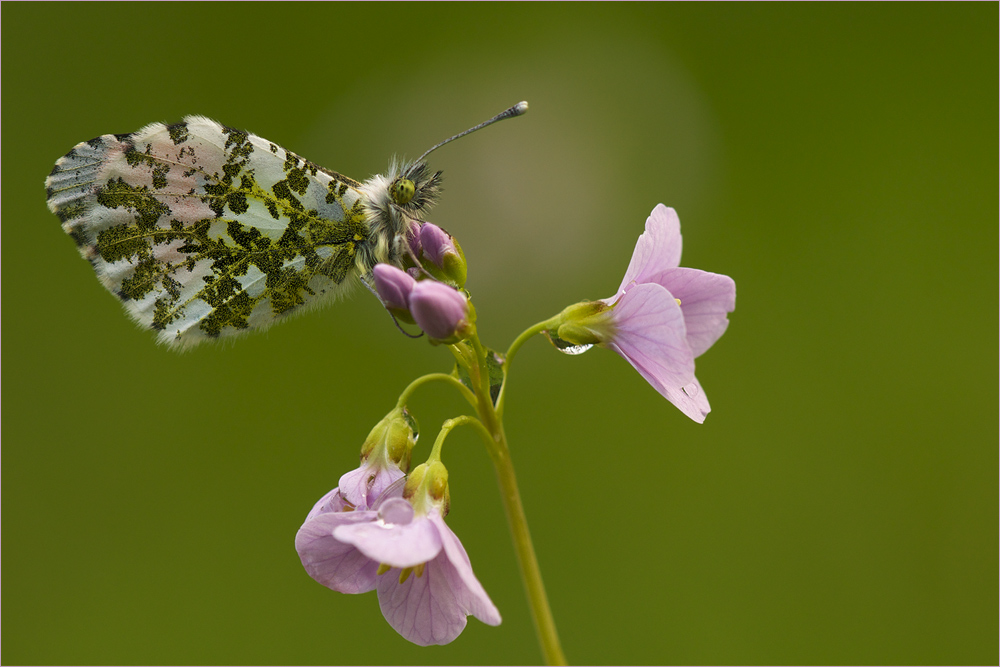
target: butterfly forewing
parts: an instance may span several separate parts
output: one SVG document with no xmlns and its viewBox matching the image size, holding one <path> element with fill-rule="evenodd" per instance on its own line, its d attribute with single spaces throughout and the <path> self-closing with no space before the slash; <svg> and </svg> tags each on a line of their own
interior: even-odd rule
<svg viewBox="0 0 1000 667">
<path fill-rule="evenodd" d="M 121 298 L 129 314 L 143 326 L 157 330 L 161 341 L 183 346 L 268 325 L 329 295 L 342 292 L 352 274 L 370 269 L 365 203 L 357 182 L 321 168 L 255 135 L 227 128 L 204 117 L 190 116 L 177 125 L 152 124 L 131 135 L 105 135 L 79 145 L 58 161 L 47 182 L 49 208 L 56 213 L 106 287 Z"/>
</svg>

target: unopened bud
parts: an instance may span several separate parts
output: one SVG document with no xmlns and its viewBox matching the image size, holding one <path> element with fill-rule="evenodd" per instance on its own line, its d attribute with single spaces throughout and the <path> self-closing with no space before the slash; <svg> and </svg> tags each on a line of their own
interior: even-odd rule
<svg viewBox="0 0 1000 667">
<path fill-rule="evenodd" d="M 410 453 L 417 440 L 416 423 L 404 408 L 396 408 L 378 423 L 369 434 L 364 443 L 361 450 L 361 458 L 363 462 L 373 457 L 385 465 L 391 464 L 399 467 L 404 471 L 408 469 L 410 460 Z"/>
<path fill-rule="evenodd" d="M 431 223 L 424 223 L 420 228 L 419 241 L 423 255 L 431 265 L 425 267 L 433 275 L 442 280 L 453 283 L 461 288 L 465 285 L 467 274 L 467 266 L 463 251 L 457 241 L 442 229 Z"/>
<path fill-rule="evenodd" d="M 341 498 L 351 506 L 368 508 L 390 486 L 403 477 L 409 468 L 412 449 L 418 437 L 414 428 L 415 423 L 404 408 L 395 408 L 371 430 L 361 449 L 361 465 L 357 469 L 342 475 L 338 486 Z"/>
<path fill-rule="evenodd" d="M 456 342 L 465 336 L 470 325 L 468 310 L 468 301 L 465 295 L 450 286 L 431 280 L 425 280 L 417 283 L 413 288 L 409 297 L 410 312 L 417 325 L 432 339 L 445 342 Z"/>
<path fill-rule="evenodd" d="M 377 264 L 373 270 L 373 275 L 376 291 L 385 308 L 397 318 L 408 323 L 414 322 L 410 312 L 409 303 L 410 295 L 416 282 L 408 273 L 388 264 Z"/>
<path fill-rule="evenodd" d="M 448 470 L 441 461 L 432 461 L 418 466 L 409 474 L 402 496 L 411 503 L 418 514 L 425 514 L 431 505 L 437 506 L 443 515 L 447 515 L 450 505 L 450 493 L 448 483 Z"/>
</svg>

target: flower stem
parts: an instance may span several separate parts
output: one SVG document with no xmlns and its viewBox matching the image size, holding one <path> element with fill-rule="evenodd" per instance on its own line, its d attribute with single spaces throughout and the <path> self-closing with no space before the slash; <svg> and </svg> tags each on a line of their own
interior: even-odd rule
<svg viewBox="0 0 1000 667">
<path fill-rule="evenodd" d="M 522 345 L 530 338 L 547 329 L 554 328 L 558 322 L 558 316 L 536 324 L 521 333 L 511 344 L 504 357 L 503 367 L 504 379 L 498 398 L 496 412 L 502 417 L 503 413 L 509 370 L 512 361 L 515 355 Z"/>
<path fill-rule="evenodd" d="M 442 381 L 451 384 L 460 391 L 465 399 L 473 406 L 476 406 L 477 400 L 474 394 L 459 380 L 450 374 L 440 373 L 431 373 L 417 378 L 406 387 L 400 396 L 396 407 L 399 408 L 405 407 L 411 396 L 420 386 L 428 382 L 435 381 Z"/>
<path fill-rule="evenodd" d="M 498 446 L 490 449 L 496 471 L 506 515 L 515 547 L 535 626 L 546 664 L 551 665 L 567 665 L 563 652 L 545 590 L 522 504 L 513 467 L 505 437 L 501 431 Z"/>
<path fill-rule="evenodd" d="M 427 460 L 428 462 L 435 461 L 440 461 L 440 454 L 443 443 L 450 431 L 459 426 L 468 424 L 474 426 L 481 433 L 486 432 L 480 421 L 474 417 L 463 415 L 458 417 L 449 419 L 444 422 L 435 441 L 430 455 Z"/>
<path fill-rule="evenodd" d="M 560 643 L 551 610 L 549 605 L 519 492 L 499 409 L 494 407 L 490 396 L 486 356 L 489 352 L 482 346 L 477 337 L 473 335 L 472 342 L 478 361 L 479 382 L 472 382 L 476 394 L 479 419 L 469 421 L 483 437 L 495 468 L 505 511 L 534 623 L 546 664 L 553 665 L 567 665 Z M 547 321 L 529 329 L 512 345 L 504 364 L 505 371 L 513 353 L 532 335 L 543 330 L 551 321 Z"/>
</svg>

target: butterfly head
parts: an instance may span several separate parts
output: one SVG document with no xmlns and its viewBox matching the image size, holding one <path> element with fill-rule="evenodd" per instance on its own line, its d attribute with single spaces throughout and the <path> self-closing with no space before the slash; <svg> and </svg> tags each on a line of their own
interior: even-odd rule
<svg viewBox="0 0 1000 667">
<path fill-rule="evenodd" d="M 436 203 L 441 189 L 441 171 L 431 172 L 424 160 L 431 152 L 452 141 L 503 119 L 522 115 L 528 110 L 527 102 L 521 102 L 490 119 L 433 146 L 414 161 L 400 162 L 394 160 L 385 176 L 374 176 L 362 185 L 362 192 L 366 201 L 367 218 L 370 232 L 359 257 L 359 265 L 366 274 L 377 262 L 387 262 L 401 267 L 407 260 L 408 251 L 426 212 Z"/>
<path fill-rule="evenodd" d="M 441 190 L 441 172 L 432 172 L 423 161 L 405 164 L 400 167 L 391 168 L 392 179 L 389 189 L 389 194 L 393 204 L 407 214 L 416 215 L 422 211 L 429 209 L 436 202 Z"/>
</svg>

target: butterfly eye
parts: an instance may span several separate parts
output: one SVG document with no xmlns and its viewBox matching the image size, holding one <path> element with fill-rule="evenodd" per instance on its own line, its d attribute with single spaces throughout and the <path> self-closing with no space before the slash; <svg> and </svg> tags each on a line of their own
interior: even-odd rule
<svg viewBox="0 0 1000 667">
<path fill-rule="evenodd" d="M 409 203 L 415 195 L 415 184 L 409 179 L 403 178 L 396 181 L 391 188 L 391 197 L 396 204 L 401 205 Z"/>
</svg>

